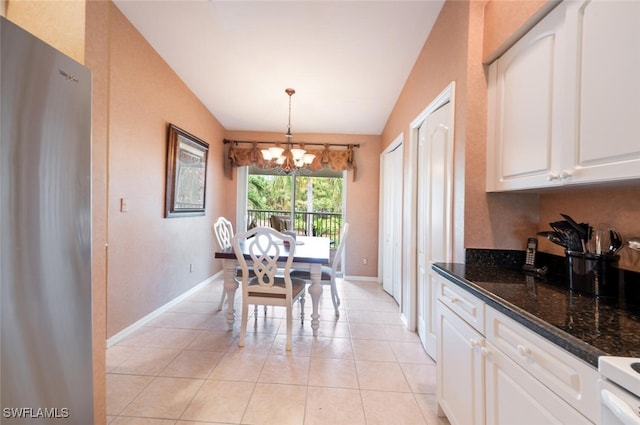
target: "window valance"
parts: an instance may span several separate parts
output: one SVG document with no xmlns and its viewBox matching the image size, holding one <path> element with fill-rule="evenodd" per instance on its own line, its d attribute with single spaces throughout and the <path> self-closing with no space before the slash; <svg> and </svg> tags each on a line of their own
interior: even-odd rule
<svg viewBox="0 0 640 425">
<path fill-rule="evenodd" d="M 337 171 L 353 170 L 353 178 L 355 182 L 357 171 L 357 165 L 355 155 L 355 148 L 359 148 L 359 144 L 332 144 L 310 143 L 286 143 L 251 141 L 237 141 L 224 139 L 224 143 L 227 147 L 225 154 L 225 162 L 231 167 L 238 167 L 251 165 L 266 169 L 279 168 L 288 173 L 300 168 L 315 171 L 325 168 Z M 271 146 L 279 146 L 283 148 L 283 162 L 279 164 L 272 160 L 265 160 L 262 150 Z M 299 147 L 309 153 L 315 156 L 310 164 L 296 165 L 291 150 Z"/>
</svg>

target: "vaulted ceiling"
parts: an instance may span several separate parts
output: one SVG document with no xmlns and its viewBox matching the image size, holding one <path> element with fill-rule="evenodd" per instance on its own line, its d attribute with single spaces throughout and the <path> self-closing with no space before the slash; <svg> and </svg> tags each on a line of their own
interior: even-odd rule
<svg viewBox="0 0 640 425">
<path fill-rule="evenodd" d="M 288 97 L 284 90 L 290 86 L 297 91 L 292 97 L 292 132 L 380 134 L 442 6 L 443 0 L 385 1 L 277 1 L 155 0 L 151 1 L 115 0 L 115 4 L 227 130 L 286 131 L 288 115 Z"/>
</svg>

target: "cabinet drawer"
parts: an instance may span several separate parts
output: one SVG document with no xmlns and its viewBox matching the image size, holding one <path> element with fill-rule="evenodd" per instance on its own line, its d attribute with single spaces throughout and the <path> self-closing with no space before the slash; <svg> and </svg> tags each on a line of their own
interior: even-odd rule
<svg viewBox="0 0 640 425">
<path fill-rule="evenodd" d="M 487 327 L 485 336 L 488 340 L 537 379 L 593 422 L 597 422 L 599 414 L 598 409 L 599 404 L 597 390 L 598 373 L 594 368 L 513 320 L 491 308 L 486 308 L 486 315 Z"/>
<path fill-rule="evenodd" d="M 479 332 L 483 335 L 485 326 L 484 313 L 485 304 L 482 301 L 470 293 L 444 278 L 438 277 L 438 291 L 437 298 L 459 316 Z"/>
</svg>

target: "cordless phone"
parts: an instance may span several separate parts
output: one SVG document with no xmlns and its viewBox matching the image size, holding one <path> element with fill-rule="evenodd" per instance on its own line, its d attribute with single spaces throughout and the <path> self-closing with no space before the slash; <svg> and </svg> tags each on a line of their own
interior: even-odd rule
<svg viewBox="0 0 640 425">
<path fill-rule="evenodd" d="M 538 242 L 536 238 L 528 238 L 527 243 L 525 259 L 525 263 L 523 266 L 523 270 L 533 272 L 537 275 L 544 275 L 547 271 L 547 267 L 545 266 L 541 268 L 536 268 L 535 263 L 535 259 L 537 248 Z"/>
<path fill-rule="evenodd" d="M 525 264 L 532 267 L 535 265 L 535 257 L 537 248 L 537 244 L 538 242 L 536 238 L 528 238 L 527 245 L 526 253 Z"/>
</svg>

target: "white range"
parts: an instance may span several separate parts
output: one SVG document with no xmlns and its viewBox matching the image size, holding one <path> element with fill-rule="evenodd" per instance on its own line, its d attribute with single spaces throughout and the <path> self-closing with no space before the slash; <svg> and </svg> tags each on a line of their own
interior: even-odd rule
<svg viewBox="0 0 640 425">
<path fill-rule="evenodd" d="M 640 358 L 628 357 L 603 356 L 598 359 L 600 376 L 599 387 L 601 406 L 601 425 L 640 425 Z"/>
</svg>

